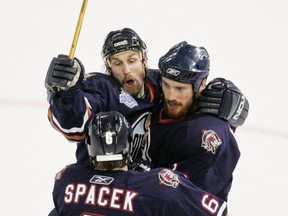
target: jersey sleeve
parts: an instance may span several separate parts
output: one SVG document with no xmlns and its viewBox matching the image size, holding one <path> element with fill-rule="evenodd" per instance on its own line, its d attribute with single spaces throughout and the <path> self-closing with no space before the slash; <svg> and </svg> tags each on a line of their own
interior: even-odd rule
<svg viewBox="0 0 288 216">
<path fill-rule="evenodd" d="M 103 78 L 107 75 L 102 74 L 94 73 L 82 81 L 80 90 L 76 92 L 69 92 L 69 90 L 65 92 L 60 92 L 60 94 L 54 96 L 50 103 L 50 106 L 48 110 L 48 118 L 52 126 L 53 127 L 64 135 L 68 140 L 73 141 L 79 141 L 84 140 L 85 128 L 88 121 L 92 118 L 93 114 L 98 112 L 104 110 L 107 103 L 105 95 L 108 95 L 109 89 L 109 83 Z"/>
</svg>

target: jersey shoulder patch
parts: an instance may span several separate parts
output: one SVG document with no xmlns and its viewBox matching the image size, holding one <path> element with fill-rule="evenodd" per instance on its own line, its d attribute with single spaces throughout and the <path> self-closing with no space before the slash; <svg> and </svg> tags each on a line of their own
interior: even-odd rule
<svg viewBox="0 0 288 216">
<path fill-rule="evenodd" d="M 216 151 L 221 144 L 222 144 L 222 140 L 215 131 L 211 130 L 203 130 L 202 133 L 202 140 L 201 147 L 208 151 L 206 152 L 211 152 L 212 154 L 216 154 Z"/>
<path fill-rule="evenodd" d="M 176 174 L 171 170 L 167 169 L 165 169 L 161 170 L 158 174 L 158 176 L 160 183 L 160 185 L 165 185 L 170 187 L 177 188 L 180 182 L 179 179 L 178 175 Z"/>
<path fill-rule="evenodd" d="M 119 94 L 119 99 L 120 103 L 122 103 L 126 105 L 128 107 L 132 109 L 133 107 L 138 106 L 138 104 L 136 100 L 128 93 L 123 89 L 122 90 L 120 96 Z"/>
<path fill-rule="evenodd" d="M 65 172 L 66 170 L 70 165 L 68 165 L 66 166 L 57 173 L 56 174 L 54 178 L 56 179 L 54 180 L 60 180 Z"/>
</svg>

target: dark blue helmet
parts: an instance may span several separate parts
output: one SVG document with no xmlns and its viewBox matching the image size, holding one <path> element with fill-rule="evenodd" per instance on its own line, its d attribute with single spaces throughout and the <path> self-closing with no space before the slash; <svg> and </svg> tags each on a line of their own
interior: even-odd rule
<svg viewBox="0 0 288 216">
<path fill-rule="evenodd" d="M 89 124 L 88 131 L 88 137 L 86 140 L 87 147 L 90 160 L 103 161 L 110 161 L 123 160 L 127 159 L 130 155 L 131 150 L 132 134 L 132 130 L 125 118 L 125 117 L 118 112 L 114 111 L 108 112 L 101 112 L 93 117 Z"/>
<path fill-rule="evenodd" d="M 179 43 L 174 46 L 163 56 L 159 60 L 159 67 L 161 75 L 168 78 L 178 82 L 187 83 L 192 83 L 194 88 L 194 93 L 197 93 L 201 84 L 203 79 L 207 78 L 209 74 L 210 65 L 210 61 L 208 53 L 204 47 L 198 47 L 188 44 L 185 40 L 184 42 Z"/>
<path fill-rule="evenodd" d="M 123 29 L 112 31 L 106 36 L 102 49 L 102 56 L 105 63 L 108 68 L 110 66 L 109 65 L 108 61 L 111 56 L 120 52 L 123 52 L 129 50 L 137 50 L 141 52 L 143 60 L 147 58 L 147 49 L 146 45 L 141 39 L 135 31 L 129 28 L 123 28 Z"/>
</svg>

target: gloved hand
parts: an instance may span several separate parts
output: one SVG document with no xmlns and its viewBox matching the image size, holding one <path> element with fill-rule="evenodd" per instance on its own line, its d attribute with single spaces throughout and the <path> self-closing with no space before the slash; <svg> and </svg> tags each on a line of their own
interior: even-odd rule
<svg viewBox="0 0 288 216">
<path fill-rule="evenodd" d="M 234 83 L 228 80 L 221 78 L 217 78 L 209 82 L 205 89 L 201 93 L 201 95 L 199 99 L 199 103 L 200 111 L 204 113 L 209 113 L 217 116 L 227 121 L 233 127 L 231 128 L 236 128 L 244 123 L 248 115 L 249 107 L 249 103 L 246 97 L 242 93 L 238 87 L 234 85 Z"/>
<path fill-rule="evenodd" d="M 66 91 L 70 88 L 74 86 L 80 81 L 83 79 L 84 73 L 84 67 L 82 63 L 78 59 L 74 58 L 75 59 L 71 59 L 66 55 L 58 55 L 58 57 L 54 57 L 51 62 L 47 72 L 45 82 L 45 86 L 48 92 L 53 93 L 57 93 L 60 91 Z"/>
<path fill-rule="evenodd" d="M 128 169 L 131 170 L 137 171 L 140 172 L 146 172 L 150 171 L 153 167 L 152 163 L 149 161 L 141 159 L 134 161 L 129 163 L 128 165 Z"/>
</svg>

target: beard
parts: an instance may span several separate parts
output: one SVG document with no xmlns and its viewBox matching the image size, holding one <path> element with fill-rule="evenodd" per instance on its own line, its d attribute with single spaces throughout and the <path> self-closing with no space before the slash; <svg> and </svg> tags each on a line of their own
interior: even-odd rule
<svg viewBox="0 0 288 216">
<path fill-rule="evenodd" d="M 192 107 L 192 102 L 184 105 L 183 104 L 176 101 L 172 101 L 166 100 L 164 102 L 164 110 L 167 115 L 171 118 L 176 119 L 182 118 L 186 116 L 190 113 L 191 113 L 193 106 Z M 169 105 L 177 106 L 177 109 L 171 109 Z"/>
<path fill-rule="evenodd" d="M 131 95 L 132 97 L 139 98 L 143 96 L 144 94 L 144 90 L 145 80 L 144 73 L 143 75 L 133 76 L 134 75 L 129 75 L 125 76 L 124 80 L 120 81 L 121 84 L 125 91 Z"/>
<path fill-rule="evenodd" d="M 123 86 L 124 90 L 128 93 L 133 97 L 138 98 L 136 97 L 140 97 L 144 94 L 142 92 L 144 88 L 143 85 L 144 87 L 144 82 L 142 83 L 134 83 L 136 84 L 132 87 L 128 87 L 124 85 Z"/>
</svg>

